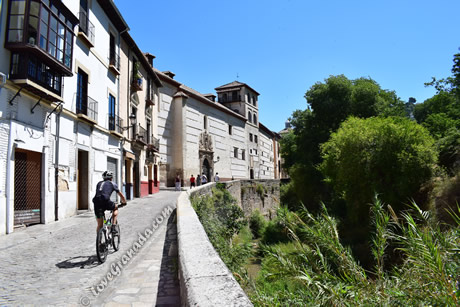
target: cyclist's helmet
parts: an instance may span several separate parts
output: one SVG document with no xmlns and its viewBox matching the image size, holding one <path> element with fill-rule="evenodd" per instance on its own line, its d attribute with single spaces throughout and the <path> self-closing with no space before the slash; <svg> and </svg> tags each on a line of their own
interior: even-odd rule
<svg viewBox="0 0 460 307">
<path fill-rule="evenodd" d="M 113 172 L 111 171 L 105 171 L 102 176 L 103 176 L 104 181 L 105 180 L 109 179 L 113 179 Z"/>
</svg>

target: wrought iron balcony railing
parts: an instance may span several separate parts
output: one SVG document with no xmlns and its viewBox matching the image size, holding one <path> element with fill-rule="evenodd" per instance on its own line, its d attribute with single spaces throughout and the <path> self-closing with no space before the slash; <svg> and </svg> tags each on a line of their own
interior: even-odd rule
<svg viewBox="0 0 460 307">
<path fill-rule="evenodd" d="M 81 114 L 86 116 L 91 120 L 95 122 L 97 122 L 98 111 L 98 102 L 90 97 L 89 96 L 85 99 L 82 97 L 78 97 L 78 94 L 77 97 L 76 114 Z"/>
<path fill-rule="evenodd" d="M 89 21 L 89 17 L 85 11 L 80 11 L 79 14 L 79 19 L 80 23 L 79 24 L 79 28 L 80 32 L 84 33 L 88 39 L 89 43 L 91 43 L 94 47 L 95 39 L 95 28 L 93 24 Z"/>
<path fill-rule="evenodd" d="M 109 130 L 118 133 L 122 134 L 123 132 L 122 128 L 123 126 L 123 119 L 116 115 L 110 114 L 108 116 L 108 122 Z"/>
<path fill-rule="evenodd" d="M 159 152 L 159 139 L 155 138 L 152 134 L 148 140 L 147 145 L 147 151 L 158 152 Z"/>
<path fill-rule="evenodd" d="M 111 51 L 109 54 L 109 65 L 114 68 L 118 71 L 120 70 L 120 57 L 115 51 Z"/>
<path fill-rule="evenodd" d="M 135 132 L 135 141 L 136 141 L 140 142 L 144 144 L 148 144 L 148 137 L 147 130 L 144 128 L 143 128 L 139 123 Z"/>
</svg>

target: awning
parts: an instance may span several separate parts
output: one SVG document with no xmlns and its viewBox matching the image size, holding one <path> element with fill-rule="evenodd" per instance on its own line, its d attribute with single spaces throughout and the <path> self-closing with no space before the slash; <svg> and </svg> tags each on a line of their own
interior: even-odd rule
<svg viewBox="0 0 460 307">
<path fill-rule="evenodd" d="M 128 149 L 124 149 L 124 156 L 129 159 L 135 160 L 136 158 L 135 153 L 132 151 Z"/>
</svg>

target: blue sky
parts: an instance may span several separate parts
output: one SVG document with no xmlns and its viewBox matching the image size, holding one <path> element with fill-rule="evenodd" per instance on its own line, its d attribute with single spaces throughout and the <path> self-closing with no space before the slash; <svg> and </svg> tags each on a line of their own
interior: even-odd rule
<svg viewBox="0 0 460 307">
<path fill-rule="evenodd" d="M 349 78 L 370 77 L 378 82 L 382 88 L 396 91 L 397 95 L 406 102 L 409 97 L 415 97 L 419 103 L 434 95 L 434 88 L 425 88 L 424 83 L 430 81 L 432 76 L 439 78 L 450 76 L 454 56 L 460 46 L 460 0 L 417 1 L 399 0 L 347 0 L 312 1 L 308 0 L 235 0 L 231 1 L 205 0 L 114 0 L 130 29 L 130 33 L 142 51 L 155 54 L 154 66 L 162 71 L 169 70 L 176 74 L 175 79 L 203 93 L 215 92 L 213 88 L 236 80 L 246 83 L 259 92 L 259 119 L 271 130 L 278 131 L 284 128 L 284 124 L 295 109 L 306 109 L 305 93 L 315 82 L 321 82 L 330 75 L 343 74 Z"/>
</svg>

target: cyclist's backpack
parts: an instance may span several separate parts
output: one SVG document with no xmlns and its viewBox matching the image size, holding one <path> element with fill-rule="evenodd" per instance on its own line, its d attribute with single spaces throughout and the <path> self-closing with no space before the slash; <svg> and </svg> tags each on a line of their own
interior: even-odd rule
<svg viewBox="0 0 460 307">
<path fill-rule="evenodd" d="M 112 182 L 110 181 L 103 181 L 99 186 L 96 191 L 96 194 L 94 198 L 93 199 L 93 203 L 104 203 L 110 200 L 110 195 L 108 196 L 103 194 L 103 186 L 108 182 L 113 186 Z"/>
</svg>

